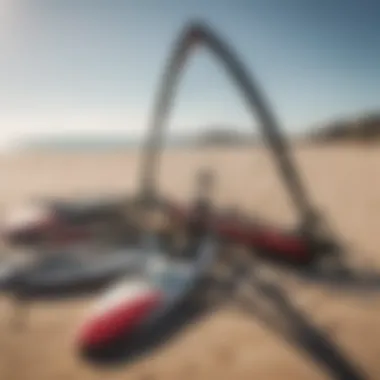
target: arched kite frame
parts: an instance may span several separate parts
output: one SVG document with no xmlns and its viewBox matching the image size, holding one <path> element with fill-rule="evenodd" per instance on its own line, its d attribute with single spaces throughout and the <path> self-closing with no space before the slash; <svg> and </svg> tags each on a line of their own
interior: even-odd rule
<svg viewBox="0 0 380 380">
<path fill-rule="evenodd" d="M 293 203 L 297 210 L 305 231 L 310 232 L 316 227 L 316 214 L 307 196 L 305 188 L 298 174 L 290 154 L 287 142 L 272 111 L 257 85 L 248 74 L 246 69 L 229 47 L 213 32 L 207 26 L 197 23 L 191 23 L 183 32 L 175 45 L 167 65 L 157 96 L 145 147 L 142 167 L 141 190 L 144 195 L 148 197 L 154 196 L 156 192 L 156 171 L 162 149 L 165 127 L 182 70 L 190 53 L 196 45 L 201 44 L 207 47 L 221 61 L 225 68 L 241 91 L 253 117 L 258 116 L 260 123 L 261 131 L 265 141 L 271 149 L 279 173 L 285 183 Z"/>
</svg>

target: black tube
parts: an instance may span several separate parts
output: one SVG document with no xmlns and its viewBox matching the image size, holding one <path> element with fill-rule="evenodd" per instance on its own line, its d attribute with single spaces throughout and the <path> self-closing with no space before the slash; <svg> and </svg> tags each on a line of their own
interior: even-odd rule
<svg viewBox="0 0 380 380">
<path fill-rule="evenodd" d="M 148 196 L 153 196 L 156 191 L 156 179 L 155 175 L 164 138 L 165 126 L 179 80 L 179 76 L 186 61 L 187 57 L 194 45 L 202 44 L 209 48 L 221 61 L 241 91 L 253 116 L 257 115 L 261 123 L 261 131 L 273 154 L 279 173 L 285 182 L 294 205 L 297 209 L 307 232 L 315 227 L 316 215 L 312 206 L 307 197 L 306 192 L 290 155 L 285 137 L 281 134 L 279 126 L 274 115 L 271 111 L 258 86 L 249 76 L 243 65 L 229 47 L 206 26 L 200 23 L 191 23 L 183 32 L 177 42 L 168 62 L 157 96 L 144 152 L 141 179 L 142 193 Z"/>
</svg>

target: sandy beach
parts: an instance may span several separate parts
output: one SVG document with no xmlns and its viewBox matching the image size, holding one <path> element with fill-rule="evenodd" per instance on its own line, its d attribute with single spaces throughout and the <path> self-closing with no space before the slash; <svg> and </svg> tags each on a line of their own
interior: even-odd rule
<svg viewBox="0 0 380 380">
<path fill-rule="evenodd" d="M 303 353 L 290 346 L 255 320 L 235 310 L 226 309 L 209 316 L 177 337 L 157 353 L 130 367 L 106 371 L 94 369 L 82 363 L 76 358 L 71 346 L 74 332 L 91 300 L 32 305 L 28 329 L 14 333 L 9 329 L 8 321 L 11 310 L 8 300 L 2 298 L 0 310 L 0 379 L 9 380 L 57 379 L 61 380 L 130 379 L 142 380 L 199 379 L 251 379 L 282 380 L 321 379 L 328 378 Z M 340 239 L 358 249 L 357 254 L 380 267 L 380 149 L 376 146 L 347 145 L 335 146 L 298 146 L 293 152 L 312 199 L 326 215 Z M 0 156 L 0 200 L 2 209 L 6 211 L 24 204 L 33 197 L 48 196 L 99 195 L 133 193 L 137 187 L 139 156 L 137 152 L 91 153 L 30 153 Z M 168 151 L 161 162 L 160 185 L 164 192 L 180 199 L 188 199 L 192 190 L 194 173 L 202 166 L 212 166 L 218 174 L 218 187 L 215 200 L 220 204 L 244 207 L 248 212 L 257 213 L 277 223 L 291 224 L 296 217 L 288 196 L 266 151 L 258 148 L 241 150 L 205 149 L 197 151 Z M 294 300 L 313 316 L 314 321 L 331 333 L 348 354 L 352 355 L 374 379 L 380 377 L 380 363 L 377 356 L 380 351 L 380 298 L 372 298 L 336 295 L 311 286 L 295 290 Z"/>
</svg>

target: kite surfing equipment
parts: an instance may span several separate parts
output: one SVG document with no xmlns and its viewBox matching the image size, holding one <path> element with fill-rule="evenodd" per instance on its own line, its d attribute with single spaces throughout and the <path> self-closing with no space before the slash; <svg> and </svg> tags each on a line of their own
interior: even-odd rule
<svg viewBox="0 0 380 380">
<path fill-rule="evenodd" d="M 361 271 L 348 265 L 346 251 L 334 235 L 325 220 L 311 202 L 299 175 L 286 139 L 261 90 L 231 48 L 225 43 L 205 25 L 192 24 L 179 37 L 166 66 L 154 107 L 149 131 L 146 141 L 142 159 L 140 196 L 147 200 L 154 199 L 158 195 L 157 179 L 160 157 L 162 150 L 165 131 L 170 109 L 173 104 L 181 73 L 189 55 L 197 46 L 205 46 L 218 58 L 241 92 L 253 117 L 258 117 L 261 132 L 272 156 L 279 174 L 297 211 L 300 222 L 296 231 L 286 231 L 282 229 L 222 216 L 214 213 L 214 228 L 220 237 L 252 248 L 253 254 L 276 264 L 285 265 L 304 279 L 337 288 L 354 289 L 380 290 L 380 274 L 371 270 Z M 183 208 L 177 207 L 177 215 L 182 215 L 185 219 L 190 216 Z"/>
<path fill-rule="evenodd" d="M 145 264 L 140 272 L 122 282 L 109 292 L 96 308 L 95 312 L 86 321 L 79 334 L 78 341 L 79 351 L 86 357 L 103 359 L 118 353 L 125 342 L 134 342 L 137 338 L 157 333 L 157 326 L 178 314 L 189 299 L 193 298 L 202 287 L 203 281 L 214 264 L 217 249 L 217 245 L 212 233 L 212 226 L 207 222 L 207 217 L 211 210 L 211 206 L 209 198 L 210 189 L 204 176 L 199 176 L 198 181 L 198 194 L 193 206 L 192 218 L 186 221 L 186 242 L 175 254 L 163 251 L 159 246 L 156 239 L 151 235 L 150 245 L 146 245 Z"/>
<path fill-rule="evenodd" d="M 130 271 L 136 270 L 141 259 L 141 255 L 137 248 L 117 252 L 104 254 L 91 254 L 87 256 L 81 255 L 75 252 L 65 253 L 58 252 L 50 257 L 42 257 L 30 264 L 12 268 L 5 272 L 0 280 L 0 290 L 3 292 L 12 293 L 19 297 L 35 298 L 52 297 L 62 297 L 74 294 L 80 294 L 108 284 L 112 281 Z"/>
<path fill-rule="evenodd" d="M 304 351 L 333 378 L 358 380 L 365 378 L 355 364 L 346 359 L 333 342 L 309 322 L 304 316 L 295 309 L 281 287 L 262 278 L 254 263 L 238 259 L 230 254 L 223 261 L 220 254 L 221 246 L 212 230 L 212 225 L 195 218 L 187 226 L 189 239 L 187 245 L 174 257 L 162 251 L 154 244 L 146 245 L 147 252 L 145 265 L 133 275 L 111 287 L 97 303 L 80 328 L 75 340 L 75 348 L 81 358 L 95 365 L 113 365 L 128 362 L 159 347 L 176 333 L 180 331 L 208 308 L 218 306 L 215 295 L 219 292 L 224 300 L 232 301 L 243 310 L 261 319 L 270 327 L 300 349 Z M 194 215 L 210 210 L 211 205 L 202 200 L 195 205 Z M 228 273 L 219 272 L 223 264 Z M 202 223 L 195 229 L 194 224 L 200 221 Z"/>
<path fill-rule="evenodd" d="M 207 286 L 215 281 L 202 281 L 213 277 L 209 270 L 217 266 L 218 248 L 208 257 L 205 253 L 210 233 L 214 244 L 225 238 L 227 232 L 220 227 L 221 217 L 212 218 L 217 214 L 208 210 L 206 215 L 208 223 L 202 224 L 205 231 L 190 228 L 192 224 L 188 223 L 189 244 L 194 255 L 187 263 L 163 258 L 154 265 L 154 259 L 147 260 L 142 273 L 111 290 L 81 328 L 76 343 L 81 356 L 92 363 L 98 363 L 121 354 L 131 355 L 134 347 L 148 345 L 149 338 L 163 335 L 163 325 L 171 325 L 174 318 L 184 312 L 188 301 L 198 302 L 206 292 Z M 196 23 L 189 26 L 179 40 L 169 63 L 153 116 L 151 131 L 147 144 L 148 153 L 145 158 L 142 176 L 142 199 L 148 206 L 157 196 L 155 174 L 165 121 L 180 69 L 193 46 L 202 43 L 209 47 L 222 61 L 242 90 L 252 111 L 257 111 L 262 124 L 262 131 L 273 153 L 281 175 L 289 189 L 294 203 L 300 213 L 301 223 L 300 235 L 315 255 L 307 266 L 299 268 L 288 261 L 293 269 L 297 268 L 298 274 L 307 278 L 326 280 L 334 278 L 339 285 L 351 275 L 342 260 L 341 250 L 332 237 L 321 228 L 321 219 L 310 204 L 290 157 L 286 143 L 266 103 L 253 85 L 242 65 L 228 47 L 206 26 Z M 364 380 L 368 377 L 356 365 L 346 358 L 338 347 L 312 325 L 305 316 L 294 308 L 283 287 L 262 277 L 253 257 L 256 252 L 251 255 L 251 265 L 246 262 L 242 263 L 230 251 L 226 267 L 233 273 L 232 280 L 225 283 L 215 280 L 222 294 L 238 303 L 244 310 L 259 318 L 289 341 L 296 344 L 305 351 L 334 379 Z M 327 272 L 317 272 L 318 264 L 327 254 L 336 265 Z M 205 257 L 213 258 L 205 267 L 196 265 Z M 262 307 L 262 300 L 273 307 L 271 315 Z M 175 211 L 185 216 L 185 220 L 194 214 L 191 209 L 187 213 Z M 359 276 L 347 280 L 352 284 L 357 284 Z M 198 244 L 191 244 L 195 239 Z"/>
<path fill-rule="evenodd" d="M 3 229 L 3 240 L 12 246 L 21 246 L 38 249 L 44 245 L 54 246 L 58 249 L 69 244 L 91 241 L 106 240 L 121 244 L 138 237 L 138 233 L 133 231 L 132 224 L 127 222 L 126 211 L 130 200 L 122 198 L 102 198 L 97 199 L 64 200 L 54 199 L 39 200 L 36 205 L 46 212 L 38 218 L 31 220 L 25 220 L 18 224 L 5 226 Z"/>
<path fill-rule="evenodd" d="M 186 254 L 182 252 L 177 259 L 169 258 L 161 254 L 154 255 L 147 261 L 143 272 L 121 282 L 107 293 L 97 306 L 95 310 L 85 322 L 78 336 L 78 348 L 83 356 L 90 359 L 101 360 L 116 354 L 126 342 L 133 345 L 139 337 L 155 333 L 155 329 L 169 318 L 180 312 L 186 301 L 194 297 L 201 288 L 202 280 L 213 263 L 213 259 L 216 251 L 215 242 L 211 238 L 203 240 L 193 252 L 193 260 L 187 258 Z"/>
<path fill-rule="evenodd" d="M 25 309 L 25 305 L 29 305 L 31 301 L 42 300 L 60 300 L 66 298 L 71 298 L 87 296 L 101 291 L 115 281 L 139 270 L 143 262 L 144 249 L 140 247 L 130 247 L 119 251 L 83 254 L 73 250 L 69 252 L 59 252 L 52 255 L 40 256 L 35 260 L 29 263 L 9 264 L 3 263 L 0 275 L 0 292 L 13 298 L 14 313 L 11 321 L 13 326 L 19 327 L 25 320 L 21 311 Z"/>
</svg>

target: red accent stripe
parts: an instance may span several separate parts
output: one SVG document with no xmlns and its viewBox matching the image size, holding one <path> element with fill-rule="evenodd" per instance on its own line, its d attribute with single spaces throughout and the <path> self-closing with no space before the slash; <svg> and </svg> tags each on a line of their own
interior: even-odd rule
<svg viewBox="0 0 380 380">
<path fill-rule="evenodd" d="M 288 235 L 277 231 L 266 229 L 256 229 L 251 226 L 247 227 L 244 227 L 238 224 L 226 223 L 221 223 L 217 225 L 217 230 L 224 236 L 240 242 L 240 243 L 272 251 L 278 256 L 282 257 L 286 257 L 290 259 L 302 259 L 308 256 L 308 250 L 301 238 Z"/>
<path fill-rule="evenodd" d="M 217 215 L 213 221 L 214 227 L 218 233 L 227 238 L 229 238 L 241 244 L 265 250 L 270 251 L 271 257 L 293 261 L 304 261 L 310 259 L 310 252 L 306 243 L 303 238 L 294 234 L 288 233 L 280 229 L 276 229 L 266 226 L 256 224 L 252 222 L 245 222 L 231 218 L 226 218 Z M 174 210 L 176 216 L 185 220 L 189 218 L 191 212 L 185 208 L 176 207 Z"/>
<path fill-rule="evenodd" d="M 81 347 L 86 347 L 90 348 L 96 345 L 105 345 L 111 343 L 113 340 L 121 335 L 127 334 L 133 330 L 144 318 L 160 304 L 162 297 L 160 293 L 156 292 L 152 292 L 134 300 L 119 304 L 120 305 L 107 311 L 103 314 L 89 321 L 79 333 L 78 342 Z"/>
</svg>

